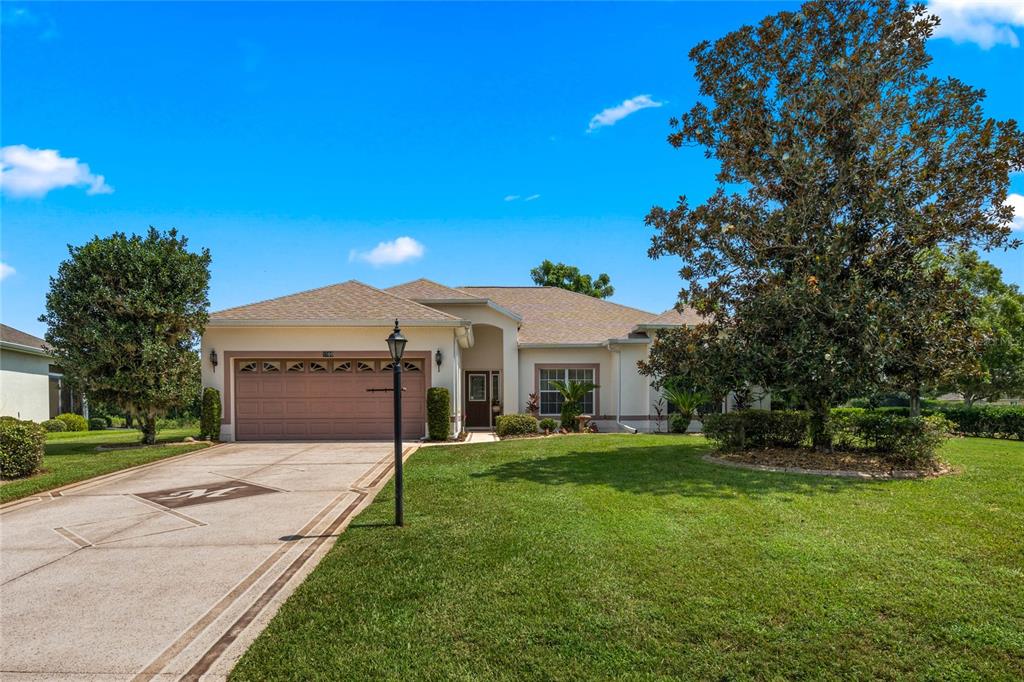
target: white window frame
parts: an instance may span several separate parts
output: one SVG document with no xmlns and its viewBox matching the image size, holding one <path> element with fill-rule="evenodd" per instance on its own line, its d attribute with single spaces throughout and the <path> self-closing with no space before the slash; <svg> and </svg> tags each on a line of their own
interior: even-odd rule
<svg viewBox="0 0 1024 682">
<path fill-rule="evenodd" d="M 550 388 L 543 388 L 544 381 L 558 380 L 564 382 L 569 381 L 569 372 L 590 372 L 590 378 L 582 380 L 596 383 L 597 367 L 539 367 L 537 371 L 537 389 L 539 401 L 540 416 L 559 416 L 563 399 L 557 390 Z M 581 408 L 584 414 L 593 414 L 596 407 L 596 389 L 592 389 L 587 395 L 582 402 Z M 545 394 L 554 394 L 553 398 L 557 406 L 557 412 L 544 412 Z M 561 373 L 559 376 L 544 378 L 543 372 Z M 578 376 L 574 381 L 581 381 Z M 590 409 L 586 409 L 588 401 Z"/>
</svg>

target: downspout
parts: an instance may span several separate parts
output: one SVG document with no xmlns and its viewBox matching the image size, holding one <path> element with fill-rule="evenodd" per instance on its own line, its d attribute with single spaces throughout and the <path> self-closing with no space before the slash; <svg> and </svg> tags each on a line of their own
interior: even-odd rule
<svg viewBox="0 0 1024 682">
<path fill-rule="evenodd" d="M 634 434 L 638 433 L 638 429 L 626 425 L 621 422 L 621 396 L 622 368 L 621 349 L 613 348 L 609 342 L 608 347 L 610 351 L 616 354 L 617 358 L 617 394 L 616 417 L 615 422 L 618 427 L 626 432 Z"/>
</svg>

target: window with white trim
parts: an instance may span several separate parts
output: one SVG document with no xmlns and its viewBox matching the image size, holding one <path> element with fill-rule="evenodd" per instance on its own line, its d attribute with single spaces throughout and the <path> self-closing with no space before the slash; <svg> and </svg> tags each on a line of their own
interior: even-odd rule
<svg viewBox="0 0 1024 682">
<path fill-rule="evenodd" d="M 539 384 L 538 389 L 540 400 L 540 415 L 551 416 L 560 414 L 563 401 L 563 397 L 550 382 L 554 381 L 569 382 L 586 382 L 595 383 L 595 368 L 540 368 L 539 373 Z M 584 414 L 593 414 L 595 405 L 595 392 L 591 389 L 580 404 Z"/>
</svg>

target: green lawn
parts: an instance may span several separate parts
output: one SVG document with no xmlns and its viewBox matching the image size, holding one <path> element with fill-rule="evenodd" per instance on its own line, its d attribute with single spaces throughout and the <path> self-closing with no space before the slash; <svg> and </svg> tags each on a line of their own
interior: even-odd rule
<svg viewBox="0 0 1024 682">
<path fill-rule="evenodd" d="M 234 669 L 232 680 L 306 679 L 750 679 L 1021 679 L 1024 675 L 1024 443 L 980 439 L 951 441 L 944 455 L 964 470 L 960 475 L 925 481 L 869 482 L 727 469 L 700 461 L 706 443 L 694 437 L 597 435 L 420 449 L 406 468 L 406 529 L 390 528 L 394 489 L 386 488 L 285 605 Z"/>
<path fill-rule="evenodd" d="M 152 447 L 127 450 L 97 451 L 96 446 L 103 444 L 130 444 L 139 442 L 140 432 L 133 430 L 121 430 L 49 433 L 41 473 L 29 478 L 4 481 L 0 485 L 0 502 L 6 502 L 78 481 L 197 449 L 207 444 L 185 444 L 179 443 L 185 436 L 196 436 L 196 429 L 168 429 L 158 433 L 158 441 L 168 441 L 176 443 Z"/>
</svg>

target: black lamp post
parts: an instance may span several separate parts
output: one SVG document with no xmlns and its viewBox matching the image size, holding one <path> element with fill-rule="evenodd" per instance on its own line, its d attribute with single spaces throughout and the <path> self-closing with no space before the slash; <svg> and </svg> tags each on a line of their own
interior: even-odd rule
<svg viewBox="0 0 1024 682">
<path fill-rule="evenodd" d="M 402 390 L 401 383 L 402 361 L 407 339 L 402 335 L 397 318 L 394 329 L 387 339 L 388 346 L 393 362 L 394 427 L 395 486 L 395 526 L 404 526 L 403 499 L 402 425 L 401 394 Z"/>
</svg>

